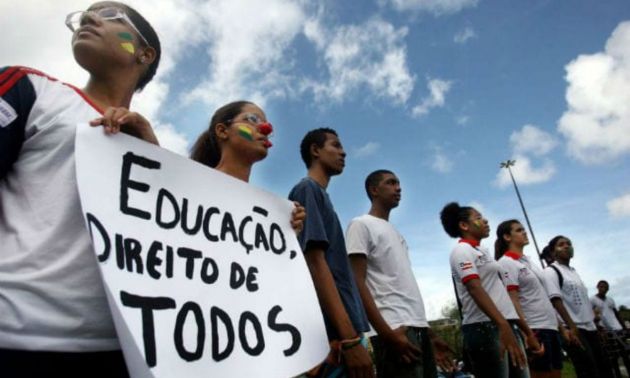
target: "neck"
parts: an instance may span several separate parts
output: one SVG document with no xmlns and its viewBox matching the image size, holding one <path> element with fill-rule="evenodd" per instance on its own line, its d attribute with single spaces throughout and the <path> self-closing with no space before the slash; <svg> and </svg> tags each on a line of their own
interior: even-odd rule
<svg viewBox="0 0 630 378">
<path fill-rule="evenodd" d="M 480 243 L 481 240 L 482 239 L 475 236 L 473 236 L 468 232 L 463 232 L 461 235 L 461 237 L 462 239 L 476 241 Z"/>
<path fill-rule="evenodd" d="M 522 255 L 523 255 L 523 250 L 524 246 L 519 246 L 512 244 L 510 244 L 508 248 L 508 250 L 517 254 Z"/>
<path fill-rule="evenodd" d="M 558 258 L 557 256 L 556 260 L 558 263 L 566 266 L 569 266 L 570 259 L 568 259 Z"/>
<path fill-rule="evenodd" d="M 109 107 L 122 107 L 129 108 L 135 87 L 131 83 L 135 83 L 135 81 L 126 81 L 121 79 L 113 78 L 102 79 L 92 76 L 86 85 L 83 89 L 84 93 L 103 110 L 107 109 Z"/>
<path fill-rule="evenodd" d="M 369 213 L 371 215 L 375 217 L 383 219 L 387 221 L 389 220 L 389 216 L 391 211 L 391 209 L 385 207 L 381 204 L 376 201 L 373 201 Z"/>
<path fill-rule="evenodd" d="M 319 164 L 312 164 L 308 171 L 308 176 L 316 182 L 325 189 L 326 189 L 330 181 L 331 177 Z"/>
<path fill-rule="evenodd" d="M 221 157 L 221 159 L 215 168 L 220 171 L 245 182 L 249 182 L 249 180 L 253 163 L 249 162 L 245 162 L 240 159 L 233 157 L 235 156 L 230 157 L 226 149 Z"/>
<path fill-rule="evenodd" d="M 606 298 L 606 295 L 601 293 L 598 293 L 596 294 L 599 298 L 604 299 Z"/>
</svg>

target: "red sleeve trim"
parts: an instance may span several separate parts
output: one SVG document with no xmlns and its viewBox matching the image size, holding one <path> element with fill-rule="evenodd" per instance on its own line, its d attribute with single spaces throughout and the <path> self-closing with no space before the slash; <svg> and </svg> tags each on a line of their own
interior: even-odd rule
<svg viewBox="0 0 630 378">
<path fill-rule="evenodd" d="M 28 73 L 18 67 L 13 67 L 8 69 L 0 75 L 0 80 L 2 83 L 0 86 L 0 96 L 4 96 L 17 82 Z"/>
<path fill-rule="evenodd" d="M 519 286 L 517 285 L 507 285 L 507 290 L 510 291 L 517 291 L 519 290 Z"/>
<path fill-rule="evenodd" d="M 79 95 L 91 106 L 98 112 L 101 114 L 104 114 L 104 110 L 103 110 L 86 95 L 82 90 L 78 88 L 73 85 L 66 83 L 62 83 L 65 85 L 71 88 Z"/>
<path fill-rule="evenodd" d="M 473 274 L 466 276 L 462 278 L 462 284 L 465 284 L 470 281 L 474 279 L 478 279 L 480 278 L 478 274 Z"/>
</svg>

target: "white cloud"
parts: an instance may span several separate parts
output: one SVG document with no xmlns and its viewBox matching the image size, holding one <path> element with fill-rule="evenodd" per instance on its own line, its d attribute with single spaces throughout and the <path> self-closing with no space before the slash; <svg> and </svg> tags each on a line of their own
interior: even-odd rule
<svg viewBox="0 0 630 378">
<path fill-rule="evenodd" d="M 536 156 L 543 156 L 550 152 L 557 144 L 557 142 L 551 134 L 540 129 L 533 125 L 527 124 L 519 131 L 513 132 L 510 137 L 510 142 L 515 153 L 520 155 L 527 154 L 532 154 Z"/>
<path fill-rule="evenodd" d="M 467 27 L 455 34 L 453 40 L 454 42 L 460 44 L 464 44 L 469 40 L 476 37 L 476 33 L 472 27 Z"/>
<path fill-rule="evenodd" d="M 305 11 L 297 2 L 285 0 L 270 0 L 263 2 L 243 0 L 222 0 L 224 1 L 206 2 L 196 7 L 197 14 L 201 17 L 200 25 L 204 30 L 202 43 L 205 47 L 209 59 L 198 63 L 207 66 L 206 76 L 200 78 L 200 84 L 193 88 L 186 97 L 187 102 L 201 100 L 212 109 L 236 99 L 245 99 L 252 100 L 263 106 L 270 98 L 287 96 L 291 89 L 289 71 L 293 63 L 285 52 L 294 39 L 301 31 L 306 20 Z"/>
<path fill-rule="evenodd" d="M 613 217 L 619 218 L 624 217 L 630 217 L 630 192 L 618 197 L 613 199 L 607 202 L 607 206 L 609 214 Z"/>
<path fill-rule="evenodd" d="M 445 96 L 452 86 L 452 82 L 440 79 L 428 79 L 428 83 L 427 86 L 430 92 L 428 96 L 424 98 L 421 102 L 412 109 L 412 115 L 415 117 L 420 117 L 426 115 L 432 108 L 445 106 Z"/>
<path fill-rule="evenodd" d="M 305 36 L 315 45 L 317 51 L 323 55 L 323 61 L 328 73 L 328 79 L 305 78 L 300 85 L 303 91 L 312 91 L 317 101 L 342 102 L 349 93 L 366 87 L 375 96 L 389 99 L 396 103 L 401 104 L 407 101 L 413 89 L 415 78 L 409 71 L 404 38 L 408 32 L 407 28 L 396 29 L 393 25 L 378 18 L 372 18 L 362 24 L 356 25 L 346 25 L 326 30 L 320 20 L 312 19 L 307 22 L 304 29 Z"/>
<path fill-rule="evenodd" d="M 353 155 L 358 158 L 362 158 L 374 155 L 380 148 L 380 144 L 376 142 L 369 142 L 364 145 L 353 150 Z"/>
<path fill-rule="evenodd" d="M 552 178 L 556 171 L 555 165 L 548 159 L 543 160 L 540 166 L 534 166 L 529 158 L 523 155 L 515 155 L 513 159 L 516 160 L 516 164 L 510 168 L 518 185 L 526 185 L 546 182 Z M 500 187 L 506 187 L 512 184 L 508 171 L 506 169 L 502 169 L 498 172 L 494 184 Z"/>
<path fill-rule="evenodd" d="M 469 7 L 475 7 L 479 0 L 388 0 L 397 11 L 424 11 L 432 13 L 435 15 L 452 14 Z"/>
<path fill-rule="evenodd" d="M 447 155 L 444 152 L 441 147 L 434 147 L 434 153 L 432 157 L 431 165 L 431 169 L 439 173 L 443 173 L 443 174 L 451 172 L 453 168 L 454 164 L 453 160 Z"/>
<path fill-rule="evenodd" d="M 613 160 L 630 152 L 630 20 L 619 24 L 608 40 L 604 51 L 590 55 L 581 55 L 566 66 L 568 87 L 566 93 L 568 108 L 558 122 L 558 129 L 567 139 L 568 152 L 571 156 L 584 163 L 602 163 Z"/>
</svg>

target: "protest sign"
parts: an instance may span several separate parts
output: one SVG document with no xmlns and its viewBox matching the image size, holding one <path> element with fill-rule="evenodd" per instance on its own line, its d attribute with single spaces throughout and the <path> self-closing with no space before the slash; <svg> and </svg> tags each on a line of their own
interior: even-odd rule
<svg viewBox="0 0 630 378">
<path fill-rule="evenodd" d="M 178 155 L 123 134 L 107 136 L 102 129 L 78 125 L 75 150 L 77 178 L 83 213 L 91 236 L 118 334 L 130 372 L 135 377 L 232 377 L 290 377 L 305 371 L 322 361 L 328 352 L 328 343 L 321 313 L 312 281 L 290 221 L 293 203 Z"/>
</svg>

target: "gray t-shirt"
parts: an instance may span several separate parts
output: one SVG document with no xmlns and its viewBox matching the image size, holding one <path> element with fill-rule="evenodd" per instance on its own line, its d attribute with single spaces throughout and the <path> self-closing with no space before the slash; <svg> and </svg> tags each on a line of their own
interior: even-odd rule
<svg viewBox="0 0 630 378">
<path fill-rule="evenodd" d="M 327 246 L 325 253 L 326 260 L 335 282 L 339 294 L 353 326 L 357 332 L 367 332 L 369 328 L 368 322 L 350 266 L 348 258 L 342 229 L 339 220 L 327 193 L 320 185 L 310 178 L 306 177 L 299 182 L 291 191 L 289 195 L 290 200 L 297 201 L 304 206 L 307 214 L 303 230 L 298 237 L 302 249 L 306 250 L 307 242 L 319 242 Z M 329 340 L 339 339 L 339 335 L 326 314 L 323 313 Z"/>
</svg>

